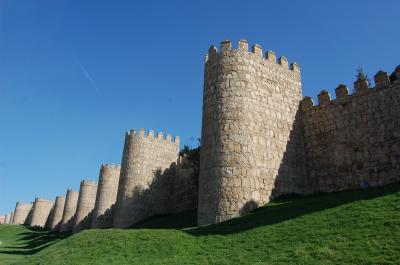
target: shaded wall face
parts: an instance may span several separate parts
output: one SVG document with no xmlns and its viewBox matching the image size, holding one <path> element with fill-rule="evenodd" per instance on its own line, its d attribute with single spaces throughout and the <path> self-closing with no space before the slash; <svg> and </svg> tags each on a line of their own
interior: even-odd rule
<svg viewBox="0 0 400 265">
<path fill-rule="evenodd" d="M 395 85 L 382 89 L 371 89 L 367 92 L 348 96 L 342 100 L 331 101 L 325 106 L 319 106 L 309 109 L 303 113 L 305 140 L 311 183 L 314 192 L 330 192 L 347 189 L 354 189 L 380 185 L 400 181 L 400 84 Z"/>
<path fill-rule="evenodd" d="M 112 211 L 117 199 L 118 186 L 120 173 L 120 166 L 114 165 L 104 165 L 101 167 L 95 207 L 92 218 L 92 228 L 107 228 L 112 227 L 113 217 Z"/>
<path fill-rule="evenodd" d="M 59 196 L 56 199 L 55 205 L 54 208 L 49 226 L 50 230 L 54 231 L 58 231 L 62 219 L 65 203 L 65 197 Z"/>
<path fill-rule="evenodd" d="M 15 209 L 14 213 L 13 222 L 15 224 L 25 224 L 26 221 L 30 211 L 31 211 L 33 204 L 31 203 L 17 203 Z"/>
<path fill-rule="evenodd" d="M 60 226 L 60 232 L 71 231 L 73 226 L 74 218 L 76 211 L 79 194 L 78 192 L 70 190 L 67 191 L 67 192 L 65 204 L 63 214 L 62 220 Z"/>
<path fill-rule="evenodd" d="M 156 209 L 160 208 L 159 204 L 163 201 L 162 197 L 156 198 L 153 192 L 165 170 L 169 168 L 171 164 L 177 161 L 180 144 L 167 139 L 158 139 L 155 137 L 144 135 L 144 132 L 132 132 L 126 136 L 122 162 L 116 207 L 113 222 L 113 227 L 128 227 L 144 219 L 157 213 Z"/>
<path fill-rule="evenodd" d="M 76 211 L 73 229 L 73 233 L 76 233 L 84 229 L 87 229 L 91 227 L 93 210 L 94 209 L 97 191 L 97 182 L 91 181 L 85 182 L 84 180 L 81 184 L 78 201 Z"/>
<path fill-rule="evenodd" d="M 305 166 L 304 161 L 299 161 L 297 151 L 302 151 L 300 144 L 301 136 L 298 132 L 292 132 L 299 102 L 301 98 L 301 81 L 299 72 L 292 71 L 285 65 L 280 65 L 272 61 L 262 59 L 260 54 L 247 52 L 243 50 L 226 50 L 219 53 L 209 53 L 205 69 L 205 77 L 203 101 L 202 140 L 202 145 L 199 187 L 199 199 L 198 220 L 199 224 L 205 224 L 223 221 L 244 213 L 268 201 L 277 183 L 281 192 L 289 192 L 296 188 L 290 185 L 285 186 L 283 179 L 300 178 L 304 174 Z M 292 150 L 287 152 L 288 141 L 291 141 Z M 285 155 L 285 165 L 281 164 Z"/>
<path fill-rule="evenodd" d="M 53 206 L 53 202 L 51 201 L 41 200 L 37 200 L 34 202 L 32 215 L 30 225 L 32 227 L 45 227 L 49 217 Z"/>
</svg>

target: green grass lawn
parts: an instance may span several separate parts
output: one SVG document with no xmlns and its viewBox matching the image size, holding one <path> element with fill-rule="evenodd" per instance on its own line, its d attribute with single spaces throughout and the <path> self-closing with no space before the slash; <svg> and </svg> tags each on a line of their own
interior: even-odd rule
<svg viewBox="0 0 400 265">
<path fill-rule="evenodd" d="M 87 230 L 72 236 L 53 234 L 41 231 L 32 231 L 24 227 L 12 226 L 0 226 L 0 265 L 16 263 L 20 265 L 35 264 L 207 264 L 376 264 L 400 264 L 400 184 L 357 191 L 350 191 L 306 197 L 288 197 L 279 199 L 245 216 L 212 226 L 195 227 L 195 211 L 178 215 L 153 218 L 130 229 Z"/>
</svg>

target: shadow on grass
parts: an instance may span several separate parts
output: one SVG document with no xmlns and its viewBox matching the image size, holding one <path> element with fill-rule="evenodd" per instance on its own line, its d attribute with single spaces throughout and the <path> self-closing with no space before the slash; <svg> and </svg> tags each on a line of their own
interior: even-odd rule
<svg viewBox="0 0 400 265">
<path fill-rule="evenodd" d="M 20 238 L 16 241 L 21 244 L 14 246 L 4 247 L 0 252 L 1 254 L 22 255 L 31 255 L 36 253 L 55 243 L 60 240 L 64 239 L 70 236 L 71 234 L 70 232 L 66 233 L 50 232 L 43 229 L 37 228 L 25 227 L 30 231 L 19 233 L 18 235 Z"/>
<path fill-rule="evenodd" d="M 345 191 L 327 194 L 318 194 L 310 196 L 289 195 L 280 197 L 276 199 L 270 204 L 266 206 L 258 208 L 246 215 L 217 224 L 199 227 L 195 227 L 197 216 L 196 211 L 192 211 L 173 215 L 156 216 L 130 227 L 134 229 L 146 228 L 147 229 L 184 229 L 185 232 L 195 236 L 210 235 L 224 235 L 237 233 L 259 227 L 278 223 L 305 215 L 325 210 L 356 201 L 362 200 L 366 200 L 400 191 L 400 182 L 382 187 L 370 188 L 361 190 Z M 254 207 L 250 204 L 243 207 Z"/>
</svg>

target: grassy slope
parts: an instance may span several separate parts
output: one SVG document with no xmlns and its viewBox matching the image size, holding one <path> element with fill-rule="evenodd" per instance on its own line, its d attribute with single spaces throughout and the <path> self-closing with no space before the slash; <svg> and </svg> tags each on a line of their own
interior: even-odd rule
<svg viewBox="0 0 400 265">
<path fill-rule="evenodd" d="M 400 183 L 384 187 L 352 192 L 346 192 L 308 197 L 290 197 L 273 202 L 248 215 L 219 224 L 205 227 L 181 228 L 193 226 L 194 213 L 154 218 L 128 230 L 113 229 L 84 231 L 50 246 L 27 258 L 20 259 L 17 264 L 174 264 L 400 264 Z M 12 232 L 1 229 L 0 240 L 3 241 L 7 232 L 13 240 Z M 3 249 L 0 245 L 0 265 L 2 261 Z"/>
</svg>

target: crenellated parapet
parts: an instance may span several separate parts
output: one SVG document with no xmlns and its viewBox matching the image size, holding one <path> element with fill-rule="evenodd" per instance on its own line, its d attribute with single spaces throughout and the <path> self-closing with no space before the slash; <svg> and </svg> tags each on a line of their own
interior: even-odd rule
<svg viewBox="0 0 400 265">
<path fill-rule="evenodd" d="M 221 42 L 219 52 L 216 46 L 211 45 L 206 56 L 205 62 L 207 63 L 217 59 L 220 59 L 225 56 L 231 56 L 235 53 L 239 53 L 243 56 L 245 56 L 253 59 L 260 63 L 269 64 L 275 64 L 280 66 L 285 69 L 288 69 L 296 73 L 300 73 L 300 66 L 295 62 L 289 63 L 288 59 L 284 56 L 277 58 L 274 52 L 270 50 L 268 50 L 264 53 L 261 45 L 257 44 L 252 45 L 250 52 L 249 49 L 249 45 L 247 40 L 242 39 L 237 42 L 237 48 L 233 48 L 230 40 L 226 40 Z"/>
<path fill-rule="evenodd" d="M 347 86 L 343 84 L 339 84 L 335 90 L 335 94 L 336 98 L 332 99 L 329 92 L 326 90 L 322 90 L 318 95 L 318 104 L 314 105 L 312 98 L 308 97 L 304 97 L 300 104 L 302 111 L 316 111 L 319 109 L 340 104 L 344 104 L 352 102 L 355 100 L 361 99 L 366 97 L 370 97 L 377 93 L 382 93 L 386 89 L 394 89 L 399 83 L 398 79 L 390 80 L 388 73 L 383 71 L 378 71 L 374 77 L 375 87 L 370 87 L 368 81 L 359 79 L 354 82 L 354 93 L 350 94 Z M 395 74 L 400 71 L 398 66 L 393 73 Z"/>
</svg>

